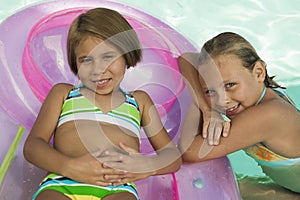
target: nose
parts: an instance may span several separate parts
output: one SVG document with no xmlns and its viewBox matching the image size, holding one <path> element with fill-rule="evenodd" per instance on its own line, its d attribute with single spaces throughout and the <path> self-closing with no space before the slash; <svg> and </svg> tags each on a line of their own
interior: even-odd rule
<svg viewBox="0 0 300 200">
<path fill-rule="evenodd" d="M 95 75 L 105 74 L 104 73 L 108 70 L 106 69 L 110 66 L 109 65 L 108 66 L 106 62 L 106 64 L 102 62 L 98 61 L 95 61 L 93 67 L 93 71 L 91 72 Z"/>
</svg>

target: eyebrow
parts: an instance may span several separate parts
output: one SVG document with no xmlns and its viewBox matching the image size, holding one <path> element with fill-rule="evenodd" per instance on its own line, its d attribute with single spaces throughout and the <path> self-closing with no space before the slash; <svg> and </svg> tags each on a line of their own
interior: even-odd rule
<svg viewBox="0 0 300 200">
<path fill-rule="evenodd" d="M 80 60 L 83 59 L 90 56 L 87 56 L 89 55 L 85 56 L 81 56 L 76 59 Z"/>
<path fill-rule="evenodd" d="M 117 54 L 116 55 L 120 53 L 116 51 L 110 51 L 108 52 L 102 53 L 101 55 L 113 54 Z"/>
<path fill-rule="evenodd" d="M 100 53 L 100 55 L 104 55 L 113 54 L 118 55 L 119 53 L 115 51 L 107 51 L 109 52 Z M 84 55 L 77 58 L 80 59 L 88 57 L 92 57 L 94 56 L 90 54 L 86 54 L 88 55 Z"/>
</svg>

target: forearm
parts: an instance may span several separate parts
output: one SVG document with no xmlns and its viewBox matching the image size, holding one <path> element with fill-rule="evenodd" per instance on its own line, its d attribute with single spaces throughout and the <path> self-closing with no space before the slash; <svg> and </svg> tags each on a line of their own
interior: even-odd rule
<svg viewBox="0 0 300 200">
<path fill-rule="evenodd" d="M 175 172 L 180 169 L 182 162 L 181 156 L 179 151 L 174 149 L 175 148 L 165 148 L 165 149 L 159 152 L 158 153 L 156 156 L 151 157 L 151 167 L 152 175 L 159 175 Z"/>
<path fill-rule="evenodd" d="M 187 151 L 182 152 L 182 157 L 183 163 L 192 163 L 205 161 L 209 160 L 223 157 L 235 151 L 241 149 L 238 147 L 233 148 L 229 142 L 228 144 L 228 138 L 222 138 L 223 141 L 218 145 L 209 145 L 208 143 L 208 139 L 204 139 L 201 135 L 197 135 L 194 139 L 190 146 L 185 150 Z"/>
<path fill-rule="evenodd" d="M 192 53 L 187 53 L 185 54 L 184 54 L 178 58 L 178 64 L 180 71 L 183 76 L 187 86 L 192 94 L 195 100 L 195 101 L 201 109 L 201 110 L 205 110 L 209 109 L 207 102 L 205 100 L 204 95 L 202 91 L 202 88 L 199 81 L 199 74 L 197 68 L 198 63 L 197 58 L 198 60 L 198 54 Z"/>
<path fill-rule="evenodd" d="M 186 150 L 182 152 L 182 159 L 183 163 L 190 163 L 199 162 L 207 160 L 206 156 L 202 157 L 199 156 L 200 152 L 200 149 L 204 140 L 201 136 L 196 136 L 193 140 L 193 141 L 188 148 L 184 149 Z"/>
<path fill-rule="evenodd" d="M 44 170 L 55 173 L 59 174 L 64 175 L 67 164 L 70 158 L 64 155 L 53 148 L 52 146 L 41 139 L 35 138 L 28 138 L 26 142 L 23 149 L 24 153 L 24 156 L 27 161 Z"/>
</svg>

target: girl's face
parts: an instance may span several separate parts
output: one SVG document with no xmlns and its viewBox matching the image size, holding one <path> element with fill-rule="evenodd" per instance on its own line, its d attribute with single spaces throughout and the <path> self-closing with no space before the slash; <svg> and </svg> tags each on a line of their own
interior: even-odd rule
<svg viewBox="0 0 300 200">
<path fill-rule="evenodd" d="M 98 94 L 103 95 L 111 94 L 114 90 L 119 88 L 120 82 L 122 81 L 126 68 L 126 63 L 124 57 L 120 54 L 118 50 L 111 45 L 98 38 L 92 37 L 87 37 L 86 39 L 82 40 L 76 49 L 75 48 L 76 61 L 78 68 L 78 75 L 83 85 L 88 88 L 94 91 Z"/>
<path fill-rule="evenodd" d="M 233 55 L 221 55 L 214 58 L 206 64 L 200 66 L 199 69 L 200 77 L 199 77 L 201 85 L 207 101 L 210 106 L 220 112 L 226 113 L 227 117 L 233 118 L 237 114 L 248 108 L 256 103 L 260 96 L 264 86 L 264 69 L 261 63 L 257 62 L 252 72 L 247 69 L 242 65 L 242 61 L 237 56 Z"/>
</svg>

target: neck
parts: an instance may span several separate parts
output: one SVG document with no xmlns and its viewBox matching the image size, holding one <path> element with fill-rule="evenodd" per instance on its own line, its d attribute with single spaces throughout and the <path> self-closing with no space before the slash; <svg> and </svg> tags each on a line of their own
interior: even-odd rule
<svg viewBox="0 0 300 200">
<path fill-rule="evenodd" d="M 266 86 L 264 86 L 264 88 L 261 94 L 261 95 L 255 104 L 255 106 L 259 104 L 259 102 L 260 104 L 263 99 L 266 93 Z"/>
</svg>

